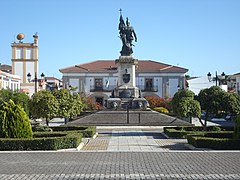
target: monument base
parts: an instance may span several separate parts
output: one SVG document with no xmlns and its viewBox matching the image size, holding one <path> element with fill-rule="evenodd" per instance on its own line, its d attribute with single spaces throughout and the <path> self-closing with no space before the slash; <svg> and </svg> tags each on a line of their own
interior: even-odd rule
<svg viewBox="0 0 240 180">
<path fill-rule="evenodd" d="M 114 110 L 121 109 L 145 109 L 149 106 L 147 100 L 142 97 L 140 89 L 136 86 L 135 67 L 138 63 L 138 60 L 133 58 L 132 56 L 120 56 L 119 59 L 116 59 L 115 62 L 118 68 L 118 82 L 119 86 L 114 89 L 113 89 L 112 93 L 110 97 L 107 101 L 106 107 L 109 109 L 116 109 Z"/>
</svg>

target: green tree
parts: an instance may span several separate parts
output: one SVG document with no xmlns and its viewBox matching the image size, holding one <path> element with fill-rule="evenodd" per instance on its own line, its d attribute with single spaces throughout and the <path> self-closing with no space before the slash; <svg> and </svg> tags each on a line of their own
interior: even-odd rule
<svg viewBox="0 0 240 180">
<path fill-rule="evenodd" d="M 59 106 L 56 115 L 57 113 L 57 116 L 61 117 L 65 117 L 69 118 L 70 116 L 70 112 L 72 108 L 71 96 L 72 96 L 69 90 L 65 89 L 59 89 L 61 90 L 57 90 L 53 91 L 53 94 L 57 101 Z"/>
<path fill-rule="evenodd" d="M 77 115 L 82 111 L 83 107 L 80 96 L 78 93 L 74 93 L 66 89 L 63 89 L 59 90 L 55 90 L 53 93 L 53 94 L 57 100 L 59 105 L 58 111 L 57 112 L 57 116 L 64 117 L 66 121 L 66 119 L 71 118 Z"/>
<path fill-rule="evenodd" d="M 236 94 L 230 93 L 225 93 L 223 99 L 223 107 L 226 113 L 231 114 L 234 118 L 235 122 L 234 133 L 234 138 L 239 139 L 240 139 L 240 96 Z"/>
<path fill-rule="evenodd" d="M 40 91 L 38 92 L 33 94 L 32 98 L 30 102 L 30 111 L 34 119 L 35 118 L 44 118 L 46 119 L 46 123 L 48 126 L 49 119 L 51 119 L 55 116 L 56 116 L 58 111 L 59 105 L 57 100 L 53 94 L 49 91 Z"/>
<path fill-rule="evenodd" d="M 181 90 L 178 90 L 180 91 L 176 92 L 172 100 L 172 104 L 173 112 L 177 117 L 182 117 L 180 118 L 187 117 L 200 117 L 201 113 L 201 110 L 200 105 L 198 101 L 194 100 L 194 94 L 192 91 L 185 89 Z"/>
<path fill-rule="evenodd" d="M 207 121 L 211 113 L 216 114 L 220 111 L 222 111 L 226 113 L 229 113 L 236 116 L 236 115 L 240 114 L 240 99 L 238 95 L 229 93 L 222 90 L 220 87 L 216 86 L 212 86 L 212 87 L 205 89 L 201 90 L 197 98 L 199 100 L 202 110 L 204 110 L 206 114 L 204 124 L 202 124 L 206 127 L 207 125 Z"/>
<path fill-rule="evenodd" d="M 8 100 L 10 101 L 1 102 L 0 107 L 0 137 L 7 138 L 28 138 L 32 137 L 32 130 L 29 118 L 22 107 L 20 105 L 16 105 L 12 100 Z"/>
<path fill-rule="evenodd" d="M 12 91 L 9 89 L 4 89 L 0 90 L 0 100 L 4 102 L 4 101 L 8 102 L 10 99 L 14 101 L 14 103 L 19 105 L 24 108 L 24 109 L 28 116 L 29 114 L 29 103 L 30 99 L 28 95 L 26 93 L 17 91 Z"/>
<path fill-rule="evenodd" d="M 84 106 L 81 100 L 81 96 L 77 93 L 73 93 L 71 97 L 72 107 L 72 108 L 70 112 L 70 117 L 73 117 L 80 114 L 83 110 Z"/>
<path fill-rule="evenodd" d="M 222 105 L 222 108 L 226 113 L 234 115 L 240 114 L 240 96 L 234 93 L 230 93 L 224 92 L 221 105 Z"/>
</svg>

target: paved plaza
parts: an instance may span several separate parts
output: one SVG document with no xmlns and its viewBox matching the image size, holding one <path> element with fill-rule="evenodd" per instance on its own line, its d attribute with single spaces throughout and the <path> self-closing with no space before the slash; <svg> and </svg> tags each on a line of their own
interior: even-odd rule
<svg viewBox="0 0 240 180">
<path fill-rule="evenodd" d="M 163 132 L 163 127 L 149 126 L 130 126 L 126 127 L 122 126 L 115 126 L 111 127 L 107 126 L 99 126 L 97 128 L 98 134 L 97 138 L 93 139 L 84 139 L 85 144 L 81 150 L 82 151 L 106 151 L 110 152 L 118 151 L 125 152 L 123 151 L 142 152 L 144 151 L 149 152 L 166 152 L 180 150 L 189 150 L 188 144 L 186 139 L 169 139 Z"/>
<path fill-rule="evenodd" d="M 207 179 L 211 180 L 228 179 L 240 180 L 240 151 L 230 151 L 192 150 L 186 147 L 186 139 L 168 139 L 163 133 L 163 127 L 114 127 L 102 126 L 97 128 L 99 135 L 94 139 L 84 139 L 85 144 L 80 151 L 73 150 L 57 151 L 4 152 L 0 152 L 0 179 L 7 180 L 27 180 L 31 179 L 36 180 L 58 180 L 103 179 L 149 179 L 178 180 Z"/>
<path fill-rule="evenodd" d="M 203 152 L 26 152 L 14 152 L 0 153 L 0 179 L 8 180 L 43 179 L 47 180 L 51 179 L 58 180 L 96 179 L 162 179 L 166 180 L 173 179 L 177 180 L 178 179 L 213 179 L 217 180 L 222 179 L 240 179 L 240 168 L 239 152 L 207 152 L 201 151 Z"/>
</svg>

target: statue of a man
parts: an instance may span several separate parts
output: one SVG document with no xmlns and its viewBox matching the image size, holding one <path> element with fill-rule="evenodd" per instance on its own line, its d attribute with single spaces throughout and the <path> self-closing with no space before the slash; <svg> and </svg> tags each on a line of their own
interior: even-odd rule
<svg viewBox="0 0 240 180">
<path fill-rule="evenodd" d="M 132 46 L 133 46 L 132 42 L 134 39 L 136 43 L 137 41 L 137 37 L 135 32 L 132 26 L 130 26 L 130 23 L 127 17 L 126 22 L 126 26 L 125 24 L 122 15 L 120 15 L 119 30 L 120 37 L 122 41 L 123 46 L 122 44 L 121 56 L 129 56 L 133 53 Z"/>
</svg>

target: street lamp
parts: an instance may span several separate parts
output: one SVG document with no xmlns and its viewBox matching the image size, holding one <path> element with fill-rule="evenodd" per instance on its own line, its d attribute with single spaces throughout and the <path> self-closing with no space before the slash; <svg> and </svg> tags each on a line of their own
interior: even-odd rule
<svg viewBox="0 0 240 180">
<path fill-rule="evenodd" d="M 214 81 L 216 82 L 216 86 L 218 86 L 217 83 L 219 79 L 219 81 L 225 79 L 225 74 L 223 71 L 222 73 L 219 78 L 219 76 L 218 75 L 216 70 L 215 78 L 213 77 L 212 76 L 210 72 L 207 74 L 207 75 L 209 82 Z"/>
<path fill-rule="evenodd" d="M 32 81 L 34 82 L 35 94 L 37 91 L 37 83 L 38 81 L 37 74 L 35 71 L 35 75 L 33 80 Z M 29 72 L 27 75 L 28 82 L 30 83 L 31 81 L 31 75 Z M 43 81 L 45 77 L 45 75 L 43 73 L 40 75 L 41 78 L 42 83 Z"/>
</svg>

